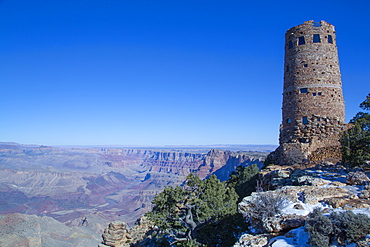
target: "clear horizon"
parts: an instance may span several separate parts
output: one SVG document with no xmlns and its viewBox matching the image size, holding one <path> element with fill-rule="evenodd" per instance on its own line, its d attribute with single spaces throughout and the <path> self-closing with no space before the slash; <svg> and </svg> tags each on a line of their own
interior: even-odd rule
<svg viewBox="0 0 370 247">
<path fill-rule="evenodd" d="M 0 141 L 44 145 L 124 145 L 139 146 L 188 145 L 247 145 L 277 145 L 281 120 L 284 52 L 284 37 L 286 30 L 310 20 L 324 20 L 336 26 L 347 122 L 360 110 L 359 105 L 370 91 L 370 48 L 369 43 L 370 1 L 360 0 L 353 3 L 331 0 L 307 2 L 275 1 L 168 1 L 120 1 L 108 0 L 50 1 L 2 0 L 0 4 L 0 69 L 0 113 L 3 118 L 0 124 Z"/>
</svg>

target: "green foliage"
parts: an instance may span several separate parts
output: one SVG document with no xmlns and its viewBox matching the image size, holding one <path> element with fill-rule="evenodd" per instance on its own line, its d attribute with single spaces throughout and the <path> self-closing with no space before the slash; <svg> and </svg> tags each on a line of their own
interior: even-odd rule
<svg viewBox="0 0 370 247">
<path fill-rule="evenodd" d="M 219 220 L 220 221 L 206 223 L 199 227 L 199 241 L 207 246 L 233 246 L 237 241 L 241 235 L 247 231 L 249 226 L 243 217 L 239 212 L 235 214 L 226 216 Z"/>
<path fill-rule="evenodd" d="M 198 247 L 199 245 L 200 244 L 196 241 L 192 239 L 184 241 L 177 242 L 175 245 L 177 246 L 186 247 Z"/>
<path fill-rule="evenodd" d="M 342 163 L 351 166 L 351 167 L 364 165 L 365 161 L 370 160 L 370 113 L 360 112 L 351 120 L 353 127 L 348 130 L 343 132 L 340 139 L 342 147 Z M 359 105 L 363 110 L 370 111 L 370 93 L 366 98 L 366 100 Z"/>
<path fill-rule="evenodd" d="M 370 111 L 368 110 L 370 110 L 370 92 L 366 97 L 365 101 L 360 104 L 360 108 L 366 110 Z"/>
<path fill-rule="evenodd" d="M 166 187 L 163 192 L 157 195 L 152 202 L 154 205 L 152 211 L 147 213 L 147 217 L 159 227 L 162 233 L 161 241 L 166 240 L 172 245 L 180 244 L 182 246 L 190 246 L 198 241 L 199 235 L 199 229 L 202 225 L 215 223 L 224 217 L 235 214 L 237 209 L 237 195 L 234 189 L 227 186 L 225 182 L 221 182 L 214 174 L 210 178 L 202 181 L 199 177 L 194 174 L 189 174 L 187 178 L 184 186 Z"/>
<path fill-rule="evenodd" d="M 330 243 L 330 236 L 332 235 L 333 231 L 333 225 L 331 221 L 328 217 L 324 216 L 320 210 L 321 209 L 314 209 L 308 216 L 307 220 L 306 221 L 306 228 L 310 236 L 309 243 L 310 241 L 311 246 L 316 247 L 328 247 Z"/>
<path fill-rule="evenodd" d="M 342 133 L 341 137 L 342 151 L 342 163 L 348 165 L 352 167 L 356 166 L 360 166 L 364 164 L 366 160 L 370 160 L 370 135 L 369 131 L 364 129 L 359 121 L 356 121 L 352 128 Z"/>
<path fill-rule="evenodd" d="M 167 229 L 171 227 L 176 222 L 175 218 L 177 215 L 177 208 L 179 204 L 183 203 L 184 192 L 182 188 L 178 186 L 174 187 L 171 186 L 164 188 L 163 192 L 162 192 L 155 197 L 152 202 L 155 205 L 152 211 L 147 213 L 148 218 L 152 221 L 158 226 L 163 229 Z"/>
<path fill-rule="evenodd" d="M 335 237 L 339 238 L 339 242 L 344 242 L 346 241 L 355 243 L 361 239 L 365 238 L 367 234 L 370 234 L 370 219 L 367 215 L 363 214 L 355 214 L 351 211 L 344 211 L 346 212 L 332 213 L 329 218 L 332 220 L 335 230 Z"/>
<path fill-rule="evenodd" d="M 310 236 L 309 243 L 310 241 L 311 246 L 319 246 L 325 247 L 337 242 L 343 245 L 349 243 L 356 243 L 366 237 L 366 235 L 370 234 L 370 219 L 367 215 L 363 214 L 355 214 L 351 211 L 347 211 L 336 213 L 337 212 L 331 213 L 329 217 L 324 216 L 319 209 L 315 209 L 312 213 L 309 214 L 306 223 L 306 228 Z"/>
<path fill-rule="evenodd" d="M 259 170 L 258 166 L 256 164 L 252 164 L 254 165 L 244 167 L 240 166 L 236 167 L 236 171 L 232 172 L 228 181 L 227 180 L 227 185 L 234 188 L 239 197 L 238 202 L 239 202 L 245 197 L 251 194 L 255 189 L 257 185 L 257 181 Z"/>
</svg>

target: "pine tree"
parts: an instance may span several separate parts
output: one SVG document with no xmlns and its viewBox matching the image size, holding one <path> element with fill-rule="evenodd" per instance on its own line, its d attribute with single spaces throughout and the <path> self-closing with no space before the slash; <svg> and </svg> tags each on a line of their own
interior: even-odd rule
<svg viewBox="0 0 370 247">
<path fill-rule="evenodd" d="M 235 188 L 236 193 L 239 195 L 239 202 L 245 197 L 249 195 L 256 190 L 258 174 L 259 173 L 259 169 L 257 165 L 253 163 L 253 165 L 242 167 L 244 166 L 238 166 L 235 171 L 231 173 L 229 180 L 227 182 L 228 186 Z"/>
<path fill-rule="evenodd" d="M 342 154 L 342 163 L 351 166 L 359 166 L 363 165 L 366 161 L 370 160 L 370 114 L 365 112 L 360 112 L 350 121 L 354 126 L 341 134 Z M 370 111 L 370 92 L 364 101 L 360 104 L 360 108 L 366 111 Z"/>
</svg>

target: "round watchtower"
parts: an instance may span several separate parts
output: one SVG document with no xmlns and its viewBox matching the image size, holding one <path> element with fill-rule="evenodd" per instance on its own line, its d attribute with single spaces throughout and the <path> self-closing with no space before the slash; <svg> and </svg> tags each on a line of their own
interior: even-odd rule
<svg viewBox="0 0 370 247">
<path fill-rule="evenodd" d="M 285 35 L 285 54 L 284 77 L 283 103 L 282 110 L 282 122 L 280 130 L 280 147 L 283 153 L 283 163 L 299 163 L 305 160 L 312 158 L 313 152 L 320 150 L 327 149 L 331 147 L 339 147 L 339 132 L 343 130 L 345 123 L 344 103 L 340 70 L 336 42 L 335 30 L 334 26 L 324 21 L 318 22 L 309 21 L 288 30 Z"/>
</svg>

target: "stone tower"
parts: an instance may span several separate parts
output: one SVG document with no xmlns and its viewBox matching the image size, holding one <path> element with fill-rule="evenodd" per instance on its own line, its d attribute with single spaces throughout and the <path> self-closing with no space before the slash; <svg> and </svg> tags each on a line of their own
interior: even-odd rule
<svg viewBox="0 0 370 247">
<path fill-rule="evenodd" d="M 282 122 L 280 128 L 279 147 L 277 152 L 280 164 L 291 164 L 335 158 L 340 159 L 340 152 L 339 133 L 346 128 L 341 77 L 336 42 L 335 27 L 324 21 L 318 22 L 308 21 L 288 30 L 285 35 L 284 87 L 283 91 Z"/>
</svg>

